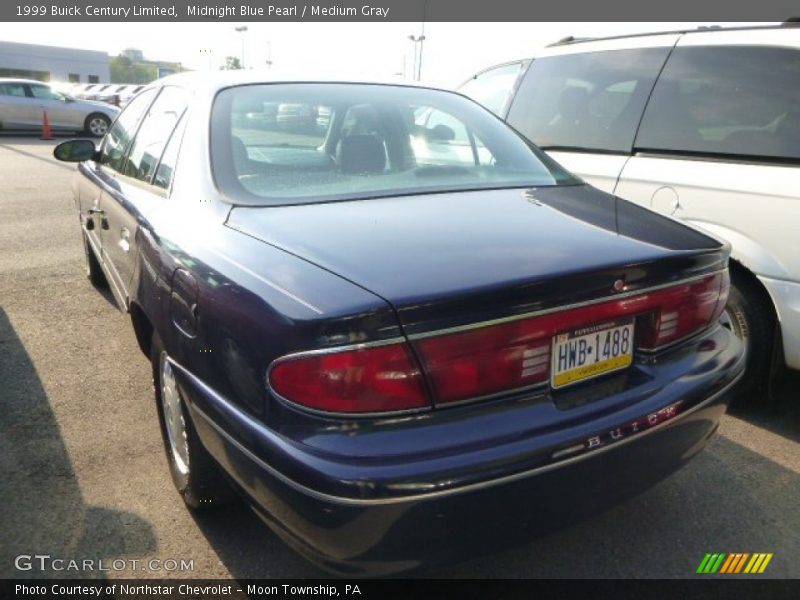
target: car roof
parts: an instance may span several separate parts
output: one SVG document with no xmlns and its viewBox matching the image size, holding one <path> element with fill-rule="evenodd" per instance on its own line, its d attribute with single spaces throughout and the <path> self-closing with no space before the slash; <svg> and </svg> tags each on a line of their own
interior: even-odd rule
<svg viewBox="0 0 800 600">
<path fill-rule="evenodd" d="M 341 83 L 386 85 L 401 87 L 412 87 L 437 90 L 452 93 L 452 90 L 436 86 L 406 80 L 366 76 L 362 74 L 333 76 L 318 72 L 284 71 L 271 70 L 226 70 L 214 72 L 187 72 L 170 75 L 156 81 L 151 85 L 176 85 L 189 88 L 203 90 L 212 93 L 231 86 L 265 83 Z"/>
<path fill-rule="evenodd" d="M 4 78 L 0 77 L 0 83 L 10 83 L 29 84 L 50 85 L 52 82 L 45 82 L 38 80 L 19 78 Z"/>
</svg>

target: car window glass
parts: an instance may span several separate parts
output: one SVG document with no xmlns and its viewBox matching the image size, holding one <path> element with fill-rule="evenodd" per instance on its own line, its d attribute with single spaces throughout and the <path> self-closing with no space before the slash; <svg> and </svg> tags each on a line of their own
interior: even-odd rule
<svg viewBox="0 0 800 600">
<path fill-rule="evenodd" d="M 791 49 L 758 47 L 696 47 L 676 48 L 655 87 L 636 140 L 636 146 L 643 149 L 745 156 L 800 158 L 800 52 Z"/>
<path fill-rule="evenodd" d="M 541 148 L 557 147 L 629 153 L 648 95 L 669 52 L 669 48 L 646 48 L 642 49 L 606 51 L 547 57 L 533 60 L 515 96 L 507 119 L 510 124 Z"/>
<path fill-rule="evenodd" d="M 21 97 L 25 97 L 26 95 L 24 86 L 22 84 L 10 83 L 2 83 L 0 86 L 0 95 L 8 96 Z"/>
<path fill-rule="evenodd" d="M 38 85 L 31 85 L 30 89 L 33 96 L 38 99 L 59 100 L 63 99 L 63 95 L 50 88 L 50 87 Z"/>
<path fill-rule="evenodd" d="M 169 137 L 187 105 L 188 95 L 186 91 L 180 88 L 172 86 L 168 86 L 163 88 L 159 95 L 149 108 L 144 118 L 131 148 L 123 173 L 143 181 L 149 181 L 154 172 Z"/>
<path fill-rule="evenodd" d="M 433 163 L 454 165 L 458 164 L 471 165 L 490 164 L 493 158 L 490 152 L 480 140 L 461 120 L 449 113 L 439 110 L 418 110 L 419 115 L 415 121 L 416 126 L 410 134 L 411 145 L 417 165 Z"/>
<path fill-rule="evenodd" d="M 187 119 L 184 117 L 180 121 L 170 138 L 162 157 L 153 180 L 154 185 L 163 189 L 169 189 L 171 183 L 174 177 L 175 167 Z"/>
<path fill-rule="evenodd" d="M 218 93 L 211 118 L 211 159 L 215 180 L 229 199 L 249 204 L 274 204 L 377 197 L 429 192 L 514 186 L 574 184 L 578 181 L 521 138 L 487 110 L 459 94 L 404 86 L 357 84 L 304 84 L 241 85 Z"/>
<path fill-rule="evenodd" d="M 117 171 L 121 171 L 125 160 L 125 156 L 142 116 L 153 97 L 155 90 L 147 90 L 132 100 L 120 114 L 106 136 L 101 153 L 101 163 Z"/>
<path fill-rule="evenodd" d="M 470 97 L 496 114 L 500 115 L 504 112 L 522 65 L 521 63 L 508 64 L 488 70 L 477 75 L 472 79 L 463 84 L 458 90 L 462 93 Z"/>
</svg>

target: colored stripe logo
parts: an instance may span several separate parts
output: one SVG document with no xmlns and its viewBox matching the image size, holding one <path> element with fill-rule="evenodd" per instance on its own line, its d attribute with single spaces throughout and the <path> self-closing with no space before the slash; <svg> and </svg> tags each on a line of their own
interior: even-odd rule
<svg viewBox="0 0 800 600">
<path fill-rule="evenodd" d="M 760 574 L 764 572 L 767 566 L 773 557 L 773 553 L 706 553 L 696 571 L 699 574 Z"/>
</svg>

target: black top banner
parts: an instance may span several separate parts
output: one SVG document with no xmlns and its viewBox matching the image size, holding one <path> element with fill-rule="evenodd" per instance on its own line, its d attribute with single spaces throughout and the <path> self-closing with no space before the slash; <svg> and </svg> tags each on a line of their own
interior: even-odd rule
<svg viewBox="0 0 800 600">
<path fill-rule="evenodd" d="M 300 21 L 319 22 L 333 21 L 366 22 L 392 21 L 467 22 L 548 21 L 782 21 L 800 15 L 800 4 L 795 0 L 762 0 L 758 2 L 731 2 L 727 0 L 672 0 L 668 2 L 644 2 L 640 0 L 560 0 L 551 2 L 536 0 L 349 0 L 303 2 L 295 0 L 213 0 L 209 1 L 197 0 L 10 0 L 0 3 L 0 21 L 46 22 L 59 21 L 107 22 L 116 21 L 168 21 L 180 22 L 245 21 L 278 22 Z"/>
</svg>

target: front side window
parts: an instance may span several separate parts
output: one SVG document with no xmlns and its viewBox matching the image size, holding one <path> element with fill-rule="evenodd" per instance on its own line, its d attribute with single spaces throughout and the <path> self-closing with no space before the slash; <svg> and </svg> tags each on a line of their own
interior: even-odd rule
<svg viewBox="0 0 800 600">
<path fill-rule="evenodd" d="M 0 83 L 0 95 L 7 96 L 20 97 L 24 97 L 26 96 L 24 84 L 12 83 Z"/>
<path fill-rule="evenodd" d="M 47 86 L 35 85 L 31 85 L 30 88 L 32 94 L 34 98 L 40 99 L 51 100 L 61 100 L 65 99 L 63 95 Z"/>
<path fill-rule="evenodd" d="M 539 58 L 531 64 L 514 98 L 507 121 L 542 149 L 570 149 L 627 153 L 631 150 L 638 125 L 648 97 L 658 74 L 669 52 L 669 48 L 646 48 L 642 49 L 600 51 Z"/>
<path fill-rule="evenodd" d="M 465 83 L 459 88 L 460 92 L 476 101 L 498 115 L 502 115 L 506 108 L 522 66 L 521 62 L 501 66 L 482 72 Z"/>
<path fill-rule="evenodd" d="M 485 109 L 457 94 L 413 87 L 363 84 L 265 84 L 228 88 L 218 94 L 212 111 L 211 138 L 212 169 L 217 183 L 228 198 L 243 204 L 277 204 L 373 197 L 439 191 L 575 184 L 577 180 L 535 149 Z"/>
<path fill-rule="evenodd" d="M 123 173 L 137 179 L 148 182 L 153 174 L 170 136 L 178 121 L 186 108 L 188 101 L 188 93 L 182 89 L 171 85 L 163 88 L 159 95 L 149 108 L 142 122 L 132 146 Z"/>
<path fill-rule="evenodd" d="M 141 119 L 153 98 L 156 90 L 147 90 L 132 100 L 118 117 L 105 138 L 101 153 L 101 163 L 117 171 L 122 171 L 126 154 Z"/>
<path fill-rule="evenodd" d="M 687 47 L 675 49 L 655 87 L 636 140 L 636 147 L 647 150 L 684 152 L 717 155 L 738 155 L 759 157 L 800 159 L 800 52 L 792 49 L 760 47 Z"/>
</svg>

